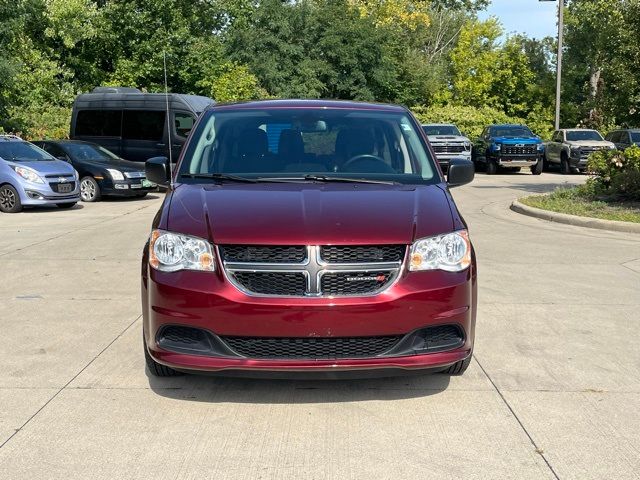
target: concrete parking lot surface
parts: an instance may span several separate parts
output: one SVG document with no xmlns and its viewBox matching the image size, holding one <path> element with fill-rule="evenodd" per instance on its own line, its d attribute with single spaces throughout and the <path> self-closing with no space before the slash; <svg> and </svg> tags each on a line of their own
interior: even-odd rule
<svg viewBox="0 0 640 480">
<path fill-rule="evenodd" d="M 640 236 L 550 223 L 513 213 L 508 207 L 513 198 L 585 180 L 580 176 L 512 174 L 492 177 L 480 174 L 472 184 L 453 191 L 470 228 L 479 261 L 479 307 L 475 358 L 465 376 L 450 378 L 439 375 L 352 381 L 263 381 L 193 376 L 159 380 L 146 376 L 142 354 L 139 291 L 139 257 L 160 200 L 159 194 L 143 200 L 84 204 L 69 211 L 44 209 L 0 216 L 0 321 L 3 337 L 0 359 L 0 479 L 359 479 L 452 478 L 575 479 L 640 478 L 640 350 L 637 339 L 640 322 Z"/>
</svg>

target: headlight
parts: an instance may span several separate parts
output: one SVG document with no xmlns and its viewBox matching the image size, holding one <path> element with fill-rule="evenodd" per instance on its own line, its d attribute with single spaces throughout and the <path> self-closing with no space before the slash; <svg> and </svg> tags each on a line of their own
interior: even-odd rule
<svg viewBox="0 0 640 480">
<path fill-rule="evenodd" d="M 119 170 L 113 169 L 107 169 L 107 171 L 113 180 L 124 180 L 124 178 L 123 174 Z"/>
<path fill-rule="evenodd" d="M 16 172 L 19 175 L 26 180 L 33 183 L 38 183 L 43 184 L 44 182 L 42 178 L 32 169 L 18 166 L 14 166 L 13 168 Z"/>
<path fill-rule="evenodd" d="M 415 242 L 411 248 L 410 264 L 409 271 L 432 270 L 441 270 L 453 272 L 459 272 L 469 267 L 471 263 L 471 246 L 467 230 L 462 230 L 456 232 L 422 239 Z"/>
<path fill-rule="evenodd" d="M 537 144 L 537 149 L 538 151 L 542 151 L 544 147 L 544 145 L 542 144 Z"/>
<path fill-rule="evenodd" d="M 203 239 L 186 235 L 172 233 L 160 230 L 153 230 L 151 234 L 149 248 L 149 264 L 154 268 L 161 271 L 171 272 L 183 270 L 215 271 L 215 265 L 213 251 L 211 244 Z"/>
<path fill-rule="evenodd" d="M 493 145 L 493 149 L 497 151 L 501 150 L 501 144 L 497 143 Z"/>
<path fill-rule="evenodd" d="M 469 142 L 465 141 L 464 143 L 464 147 L 466 151 L 471 150 L 471 148 L 472 144 Z"/>
<path fill-rule="evenodd" d="M 570 155 L 574 157 L 576 156 L 580 156 L 581 154 L 581 148 L 579 147 L 571 147 L 570 151 Z"/>
</svg>

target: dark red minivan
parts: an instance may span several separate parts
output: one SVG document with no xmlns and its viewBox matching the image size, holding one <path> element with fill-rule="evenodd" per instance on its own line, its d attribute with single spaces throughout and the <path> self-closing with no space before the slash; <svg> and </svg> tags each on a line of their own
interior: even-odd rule
<svg viewBox="0 0 640 480">
<path fill-rule="evenodd" d="M 142 259 L 142 302 L 144 321 L 144 351 L 150 374 L 165 377 L 180 372 L 224 372 L 234 375 L 292 376 L 294 372 L 318 372 L 336 377 L 341 373 L 391 375 L 405 371 L 436 371 L 460 375 L 469 365 L 473 348 L 477 298 L 475 254 L 465 224 L 448 189 L 472 181 L 474 168 L 468 160 L 452 160 L 446 182 L 419 124 L 408 110 L 400 106 L 336 101 L 275 100 L 212 106 L 202 114 L 191 134 L 175 170 L 170 174 L 167 159 L 161 157 L 146 161 L 147 179 L 170 186 L 155 222 Z"/>
</svg>

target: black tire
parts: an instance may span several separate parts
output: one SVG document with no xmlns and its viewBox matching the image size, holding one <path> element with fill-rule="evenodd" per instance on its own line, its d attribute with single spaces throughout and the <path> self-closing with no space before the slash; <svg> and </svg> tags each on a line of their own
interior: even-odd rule
<svg viewBox="0 0 640 480">
<path fill-rule="evenodd" d="M 519 173 L 521 171 L 521 167 L 515 167 L 517 168 L 513 168 L 510 170 L 514 173 Z"/>
<path fill-rule="evenodd" d="M 465 359 L 457 362 L 449 367 L 445 370 L 441 372 L 443 374 L 459 376 L 463 374 L 466 371 L 470 364 L 472 359 L 472 353 Z"/>
<path fill-rule="evenodd" d="M 572 173 L 571 167 L 567 158 L 566 155 L 562 155 L 561 160 L 561 164 L 560 169 L 562 174 L 567 175 Z"/>
<path fill-rule="evenodd" d="M 182 373 L 168 367 L 157 362 L 152 358 L 148 352 L 146 344 L 144 340 L 144 334 L 143 337 L 143 347 L 146 365 L 149 372 L 152 376 L 159 377 L 171 377 L 178 376 L 182 375 Z"/>
<path fill-rule="evenodd" d="M 62 203 L 56 204 L 58 208 L 65 209 L 69 209 L 75 206 L 77 202 L 73 202 L 69 203 Z"/>
<path fill-rule="evenodd" d="M 8 184 L 0 186 L 0 211 L 7 213 L 18 213 L 22 210 L 22 206 L 19 195 L 16 189 L 12 186 Z"/>
<path fill-rule="evenodd" d="M 489 175 L 493 175 L 497 173 L 498 166 L 495 160 L 491 159 L 487 159 L 486 166 L 486 174 Z"/>
<path fill-rule="evenodd" d="M 539 175 L 542 173 L 543 169 L 543 160 L 541 157 L 536 164 L 530 168 L 533 175 Z"/>
<path fill-rule="evenodd" d="M 550 168 L 549 163 L 546 157 L 546 154 L 547 153 L 543 154 L 542 160 L 543 168 L 542 166 L 543 171 L 548 172 Z"/>
<path fill-rule="evenodd" d="M 101 198 L 101 191 L 99 186 L 97 182 L 93 177 L 89 176 L 85 176 L 80 180 L 80 184 L 81 200 L 84 202 L 98 202 Z"/>
</svg>

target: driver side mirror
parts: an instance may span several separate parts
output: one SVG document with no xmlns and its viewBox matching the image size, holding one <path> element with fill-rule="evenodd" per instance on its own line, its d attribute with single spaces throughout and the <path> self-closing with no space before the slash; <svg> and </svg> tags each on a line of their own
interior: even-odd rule
<svg viewBox="0 0 640 480">
<path fill-rule="evenodd" d="M 170 169 L 169 164 L 169 158 L 162 156 L 158 157 L 149 158 L 145 163 L 145 175 L 148 180 L 159 185 L 167 185 L 169 182 Z"/>
<path fill-rule="evenodd" d="M 472 161 L 460 158 L 450 159 L 447 177 L 447 182 L 450 188 L 451 188 L 467 184 L 474 180 L 475 168 Z"/>
</svg>

